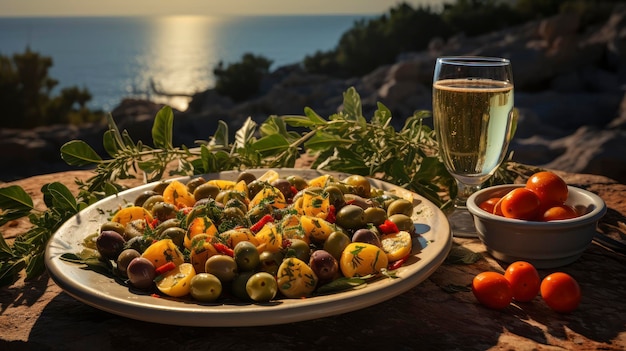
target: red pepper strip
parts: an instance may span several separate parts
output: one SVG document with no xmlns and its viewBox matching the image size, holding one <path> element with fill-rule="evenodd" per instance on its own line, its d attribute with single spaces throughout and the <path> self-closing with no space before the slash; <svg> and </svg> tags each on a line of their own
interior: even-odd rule
<svg viewBox="0 0 626 351">
<path fill-rule="evenodd" d="M 147 223 L 150 228 L 153 229 L 157 227 L 159 223 L 159 220 L 156 218 L 155 217 L 152 221 Z"/>
<path fill-rule="evenodd" d="M 410 256 L 410 255 L 411 254 L 407 255 L 402 258 L 390 263 L 388 266 L 388 270 L 395 270 L 399 268 L 407 261 Z"/>
<path fill-rule="evenodd" d="M 175 263 L 170 261 L 156 268 L 156 273 L 157 275 L 161 275 L 172 270 L 176 268 L 176 264 Z"/>
<path fill-rule="evenodd" d="M 336 209 L 334 205 L 330 205 L 329 208 L 329 212 L 327 216 L 326 221 L 333 224 L 336 222 Z"/>
<path fill-rule="evenodd" d="M 221 243 L 216 243 L 212 245 L 219 253 L 227 255 L 231 257 L 235 256 L 234 255 L 234 251 L 226 245 Z"/>
<path fill-rule="evenodd" d="M 260 220 L 250 227 L 250 229 L 253 233 L 257 233 L 263 226 L 269 222 L 273 222 L 275 220 L 274 219 L 271 215 L 267 214 L 260 219 Z"/>
<path fill-rule="evenodd" d="M 379 226 L 379 230 L 380 230 L 382 234 L 387 234 L 396 233 L 400 232 L 396 224 L 387 218 L 384 223 Z"/>
<path fill-rule="evenodd" d="M 298 189 L 294 186 L 291 186 L 290 188 L 291 192 L 293 195 L 294 196 L 298 193 Z"/>
</svg>

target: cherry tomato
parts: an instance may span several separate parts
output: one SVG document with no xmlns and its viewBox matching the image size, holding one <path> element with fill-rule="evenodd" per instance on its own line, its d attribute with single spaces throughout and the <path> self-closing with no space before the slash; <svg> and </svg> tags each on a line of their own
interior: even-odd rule
<svg viewBox="0 0 626 351">
<path fill-rule="evenodd" d="M 505 271 L 504 275 L 511 285 L 514 300 L 521 302 L 527 302 L 533 300 L 538 294 L 540 289 L 541 279 L 535 267 L 530 263 L 523 261 L 518 261 L 509 265 Z"/>
<path fill-rule="evenodd" d="M 551 207 L 544 211 L 541 217 L 541 221 L 545 221 L 561 220 L 575 218 L 579 215 L 573 207 L 563 204 L 564 205 L 559 205 Z"/>
<path fill-rule="evenodd" d="M 502 274 L 495 272 L 482 272 L 475 276 L 472 283 L 472 292 L 480 303 L 489 308 L 496 309 L 504 309 L 511 303 L 513 295 L 511 285 L 507 279 Z"/>
<path fill-rule="evenodd" d="M 486 200 L 479 204 L 479 208 L 480 208 L 489 213 L 494 213 L 494 209 L 497 203 L 500 199 L 500 197 L 495 197 Z"/>
<path fill-rule="evenodd" d="M 492 212 L 494 215 L 503 216 L 504 216 L 502 210 L 501 203 L 502 205 L 502 198 L 500 198 L 500 200 L 495 204 Z"/>
<path fill-rule="evenodd" d="M 502 198 L 501 207 L 502 212 L 505 217 L 526 220 L 534 220 L 538 218 L 540 207 L 540 201 L 536 194 L 528 189 L 524 188 L 516 188 L 508 193 Z"/>
<path fill-rule="evenodd" d="M 567 200 L 568 194 L 568 190 L 567 185 L 564 180 L 554 173 L 547 171 L 539 172 L 532 175 L 527 181 L 526 188 L 530 190 L 536 194 L 542 205 L 543 209 L 563 204 Z"/>
<path fill-rule="evenodd" d="M 549 275 L 543 279 L 540 288 L 541 295 L 543 299 L 550 308 L 557 312 L 564 313 L 570 312 L 574 310 L 579 306 L 581 299 L 581 291 L 578 282 L 572 277 L 566 273 L 561 272 L 557 272 Z"/>
</svg>

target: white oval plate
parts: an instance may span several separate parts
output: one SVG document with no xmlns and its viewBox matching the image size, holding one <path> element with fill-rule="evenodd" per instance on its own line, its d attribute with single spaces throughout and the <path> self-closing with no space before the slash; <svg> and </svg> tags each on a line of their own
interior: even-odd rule
<svg viewBox="0 0 626 351">
<path fill-rule="evenodd" d="M 64 261 L 58 257 L 65 253 L 79 253 L 82 249 L 82 242 L 87 235 L 97 232 L 101 224 L 106 221 L 111 211 L 128 202 L 133 202 L 140 193 L 153 188 L 155 184 L 149 184 L 130 189 L 102 200 L 85 209 L 65 223 L 52 237 L 46 249 L 45 260 L 50 276 L 65 292 L 82 302 L 107 312 L 134 319 L 156 323 L 187 326 L 249 326 L 272 325 L 308 320 L 340 314 L 367 307 L 385 301 L 410 289 L 429 277 L 444 261 L 452 245 L 452 238 L 448 221 L 439 208 L 421 196 L 385 182 L 369 179 L 373 186 L 413 199 L 415 206 L 414 220 L 419 237 L 413 239 L 414 245 L 412 257 L 397 272 L 398 279 L 385 278 L 376 280 L 359 289 L 303 299 L 282 299 L 262 304 L 249 303 L 203 304 L 191 300 L 159 298 L 146 294 L 138 294 L 109 277 L 86 269 L 82 266 Z M 299 175 L 309 180 L 322 174 L 331 174 L 343 180 L 348 174 L 318 171 L 307 169 L 274 169 L 282 176 Z M 217 174 L 204 175 L 204 179 L 226 179 L 235 180 L 239 172 L 230 171 Z M 249 170 L 257 176 L 266 173 L 267 169 Z M 177 178 L 186 182 L 187 178 Z"/>
</svg>

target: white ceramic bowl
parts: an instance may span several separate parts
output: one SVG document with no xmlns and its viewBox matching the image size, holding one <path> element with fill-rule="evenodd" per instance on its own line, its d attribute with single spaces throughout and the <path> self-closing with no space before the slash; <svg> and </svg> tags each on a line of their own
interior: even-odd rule
<svg viewBox="0 0 626 351">
<path fill-rule="evenodd" d="M 574 206 L 581 215 L 573 219 L 545 222 L 520 220 L 507 218 L 489 213 L 479 208 L 480 203 L 492 197 L 501 197 L 516 187 L 524 187 L 523 184 L 495 186 L 483 189 L 470 196 L 467 202 L 468 211 L 473 215 L 476 228 L 480 239 L 494 258 L 508 263 L 520 260 L 528 261 L 538 268 L 553 268 L 569 264 L 577 260 L 586 249 L 593 239 L 598 220 L 606 213 L 606 205 L 600 197 L 588 191 L 568 185 L 568 199 L 565 204 Z"/>
</svg>

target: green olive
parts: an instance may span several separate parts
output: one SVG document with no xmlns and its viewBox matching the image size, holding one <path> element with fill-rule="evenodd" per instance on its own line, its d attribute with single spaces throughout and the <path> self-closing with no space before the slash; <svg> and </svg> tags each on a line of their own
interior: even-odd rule
<svg viewBox="0 0 626 351">
<path fill-rule="evenodd" d="M 124 235 L 123 235 L 126 240 L 129 240 L 135 237 L 139 237 L 143 236 L 148 226 L 144 219 L 137 219 L 128 222 L 125 227 L 124 231 Z"/>
<path fill-rule="evenodd" d="M 258 251 L 256 247 L 252 242 L 248 241 L 241 241 L 235 245 L 234 250 L 234 258 L 238 268 L 241 271 L 250 271 L 255 270 L 259 266 L 260 262 L 260 256 Z"/>
<path fill-rule="evenodd" d="M 169 219 L 175 218 L 177 214 L 177 209 L 175 205 L 169 203 L 163 202 L 156 202 L 152 208 L 152 212 L 154 217 L 155 217 L 160 221 L 165 221 Z"/>
<path fill-rule="evenodd" d="M 255 195 L 259 193 L 264 187 L 268 185 L 267 182 L 260 181 L 258 180 L 254 180 L 248 184 L 248 197 L 251 199 L 255 197 Z"/>
<path fill-rule="evenodd" d="M 343 182 L 354 187 L 355 190 L 355 194 L 368 199 L 371 195 L 371 185 L 368 179 L 363 176 L 359 175 L 352 175 L 343 180 Z"/>
<path fill-rule="evenodd" d="M 143 205 L 146 200 L 152 196 L 156 195 L 160 195 L 157 192 L 150 190 L 142 192 L 135 200 L 134 203 L 135 206 L 143 206 Z"/>
<path fill-rule="evenodd" d="M 141 255 L 137 250 L 133 249 L 124 249 L 118 256 L 116 261 L 117 265 L 117 269 L 123 276 L 127 276 L 127 275 L 126 271 L 129 264 L 134 258 L 142 256 Z"/>
<path fill-rule="evenodd" d="M 244 271 L 246 272 L 241 272 L 235 276 L 231 283 L 231 291 L 234 296 L 244 301 L 250 301 L 251 299 L 247 292 L 246 286 L 248 281 L 251 276 L 256 273 L 253 271 Z"/>
<path fill-rule="evenodd" d="M 387 209 L 387 216 L 391 216 L 395 214 L 403 214 L 410 217 L 413 213 L 413 204 L 409 201 L 401 198 L 394 201 L 390 203 Z"/>
<path fill-rule="evenodd" d="M 238 273 L 236 261 L 233 258 L 227 255 L 219 255 L 214 255 L 208 258 L 205 264 L 205 272 L 215 275 L 222 283 L 226 283 L 232 281 Z"/>
<path fill-rule="evenodd" d="M 180 227 L 180 220 L 176 218 L 171 218 L 159 224 L 155 229 L 155 234 L 157 237 L 161 235 L 163 231 L 169 228 L 176 227 Z"/>
<path fill-rule="evenodd" d="M 198 178 L 194 178 L 188 181 L 186 185 L 187 188 L 190 193 L 193 193 L 197 187 L 201 185 L 206 183 L 206 181 L 205 179 L 201 177 L 196 177 Z"/>
<path fill-rule="evenodd" d="M 328 186 L 324 188 L 324 192 L 328 197 L 330 205 L 331 204 L 335 206 L 335 208 L 340 208 L 344 206 L 345 204 L 345 200 L 344 195 L 340 188 L 336 186 Z"/>
<path fill-rule="evenodd" d="M 335 259 L 339 260 L 343 251 L 347 245 L 351 243 L 350 237 L 346 234 L 340 231 L 336 231 L 331 233 L 326 240 L 323 245 L 323 249 L 333 256 Z"/>
<path fill-rule="evenodd" d="M 177 246 L 181 247 L 183 246 L 184 238 L 186 234 L 186 232 L 183 228 L 177 227 L 170 227 L 165 229 L 164 229 L 159 237 L 159 239 L 171 239 Z"/>
<path fill-rule="evenodd" d="M 100 228 L 100 231 L 105 231 L 109 230 L 114 231 L 123 236 L 127 239 L 126 237 L 125 230 L 125 226 L 118 222 L 113 222 L 109 221 L 102 224 Z"/>
<path fill-rule="evenodd" d="M 303 177 L 296 175 L 291 175 L 286 178 L 287 181 L 299 191 L 308 187 L 308 183 L 307 182 Z"/>
<path fill-rule="evenodd" d="M 243 214 L 244 212 L 244 214 L 248 212 L 248 207 L 243 201 L 239 199 L 234 198 L 225 203 L 225 210 L 226 208 L 230 208 L 232 207 L 240 209 Z"/>
<path fill-rule="evenodd" d="M 387 213 L 385 210 L 379 207 L 370 207 L 366 209 L 365 208 L 364 213 L 366 223 L 370 223 L 374 225 L 374 226 L 378 226 L 384 223 L 387 218 L 388 218 Z"/>
<path fill-rule="evenodd" d="M 403 214 L 395 214 L 387 218 L 391 221 L 397 226 L 399 230 L 404 231 L 406 231 L 412 234 L 415 232 L 415 228 L 413 220 L 410 217 Z"/>
<path fill-rule="evenodd" d="M 278 272 L 278 269 L 284 258 L 284 254 L 280 251 L 274 252 L 267 251 L 263 251 L 260 255 L 260 270 L 271 274 L 275 276 Z"/>
<path fill-rule="evenodd" d="M 154 195 L 145 200 L 142 206 L 143 207 L 149 211 L 151 211 L 154 205 L 155 204 L 159 202 L 164 202 L 164 198 L 163 196 L 159 194 L 160 195 Z"/>
<path fill-rule="evenodd" d="M 220 280 L 214 275 L 209 273 L 197 273 L 190 281 L 190 293 L 192 297 L 196 300 L 204 302 L 210 302 L 214 301 L 218 299 L 222 292 L 222 284 Z"/>
<path fill-rule="evenodd" d="M 159 183 L 151 190 L 161 195 L 163 194 L 165 189 L 169 184 L 169 182 L 165 181 Z"/>
<path fill-rule="evenodd" d="M 261 202 L 259 205 L 255 206 L 251 209 L 248 211 L 246 215 L 251 223 L 255 223 L 259 221 L 261 218 L 267 214 L 271 214 L 273 212 L 273 208 L 270 203 Z"/>
<path fill-rule="evenodd" d="M 234 199 L 244 202 L 246 198 L 245 194 L 239 191 L 233 190 L 224 190 L 219 192 L 215 198 L 216 201 L 225 204 L 231 200 Z"/>
<path fill-rule="evenodd" d="M 225 208 L 222 212 L 222 219 L 227 220 L 235 220 L 238 222 L 242 221 L 245 217 L 245 213 L 240 209 L 236 207 L 227 207 L 229 208 Z"/>
<path fill-rule="evenodd" d="M 249 277 L 246 283 L 246 291 L 249 297 L 253 300 L 257 302 L 266 302 L 271 300 L 275 297 L 278 290 L 277 282 L 274 276 L 266 272 L 259 272 Z"/>
<path fill-rule="evenodd" d="M 310 258 L 310 252 L 311 250 L 308 243 L 303 240 L 299 239 L 289 239 L 289 243 L 287 246 L 287 252 L 285 257 L 295 257 L 305 262 L 308 262 Z"/>
<path fill-rule="evenodd" d="M 364 213 L 364 209 L 356 205 L 349 204 L 343 207 L 337 211 L 336 218 L 336 224 L 342 228 L 347 229 L 356 229 L 364 227 L 366 223 Z"/>
<path fill-rule="evenodd" d="M 206 198 L 210 198 L 215 199 L 220 191 L 219 187 L 213 184 L 207 183 L 205 183 L 200 185 L 194 190 L 193 194 L 196 201 L 202 199 Z"/>
</svg>

